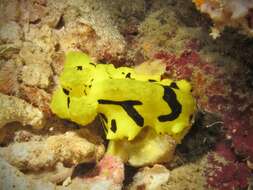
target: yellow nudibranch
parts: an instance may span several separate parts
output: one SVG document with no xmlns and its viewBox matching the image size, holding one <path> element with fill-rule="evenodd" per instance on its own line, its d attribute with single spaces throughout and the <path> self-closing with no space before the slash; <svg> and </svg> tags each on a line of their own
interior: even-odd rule
<svg viewBox="0 0 253 190">
<path fill-rule="evenodd" d="M 139 74 L 132 68 L 124 67 L 116 68 L 111 64 L 95 64 L 88 55 L 80 52 L 69 52 L 66 56 L 64 68 L 62 73 L 59 78 L 60 84 L 54 93 L 51 104 L 51 108 L 54 113 L 62 118 L 68 119 L 82 125 L 90 124 L 98 114 L 101 118 L 106 136 L 107 140 L 118 140 L 122 139 L 133 140 L 140 132 L 144 127 L 150 127 L 154 129 L 157 134 L 170 134 L 178 143 L 187 132 L 191 125 L 191 120 L 195 111 L 195 101 L 191 93 L 191 86 L 187 81 L 183 80 L 175 81 L 168 79 L 161 79 L 160 75 Z"/>
</svg>

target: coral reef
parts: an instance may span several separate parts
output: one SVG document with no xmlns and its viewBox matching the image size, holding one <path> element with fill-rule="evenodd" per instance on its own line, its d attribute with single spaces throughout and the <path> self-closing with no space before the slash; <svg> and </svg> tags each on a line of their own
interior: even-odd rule
<svg viewBox="0 0 253 190">
<path fill-rule="evenodd" d="M 90 183 L 90 188 L 95 188 L 94 183 L 95 182 L 102 185 L 104 182 L 104 188 L 107 189 L 116 189 L 114 190 L 120 189 L 122 188 L 122 184 L 124 179 L 124 165 L 120 159 L 119 158 L 108 155 L 105 155 L 105 156 L 97 165 L 95 169 L 95 173 L 97 173 L 97 175 L 94 175 L 92 172 L 83 177 L 84 179 L 82 180 L 86 180 L 87 183 Z"/>
<path fill-rule="evenodd" d="M 171 189 L 175 189 L 182 190 L 186 189 L 193 190 L 197 189 L 202 190 L 210 190 L 212 189 L 207 186 L 207 182 L 206 179 L 204 175 L 206 170 L 207 165 L 208 167 L 207 157 L 206 156 L 202 157 L 198 160 L 198 161 L 186 164 L 183 165 L 174 169 L 170 172 L 170 177 L 162 189 L 170 190 Z"/>
<path fill-rule="evenodd" d="M 21 67 L 16 63 L 12 60 L 8 60 L 10 61 L 4 61 L 0 63 L 0 92 L 9 95 L 17 95 L 19 94 L 20 86 L 18 79 L 18 76 L 20 72 Z"/>
<path fill-rule="evenodd" d="M 251 0 L 193 0 L 193 1 L 196 5 L 196 6 L 201 12 L 206 14 L 211 18 L 214 23 L 214 25 L 212 29 L 211 35 L 214 39 L 220 36 L 220 32 L 222 31 L 225 26 L 235 27 L 238 28 L 250 36 L 252 36 L 253 34 L 253 11 L 252 13 L 253 5 L 253 1 Z"/>
<path fill-rule="evenodd" d="M 169 171 L 166 167 L 159 165 L 155 165 L 152 167 L 146 167 L 141 169 L 134 175 L 133 180 L 127 187 L 127 189 L 157 189 L 166 190 L 175 189 L 182 190 L 186 189 L 193 190 L 197 189 L 204 190 L 211 190 L 213 187 L 209 187 L 205 176 L 207 169 L 212 166 L 208 160 L 208 156 L 204 155 L 206 156 L 201 157 L 196 161 L 185 164 Z M 210 151 L 209 155 L 214 157 L 216 161 L 217 160 L 222 160 L 222 157 L 221 157 L 215 153 L 211 152 Z"/>
<path fill-rule="evenodd" d="M 46 64 L 42 64 L 39 63 L 35 64 L 29 64 L 22 67 L 21 74 L 21 79 L 24 84 L 25 85 L 32 86 L 36 86 L 40 88 L 47 88 L 49 85 L 49 79 L 52 74 L 52 72 L 50 66 Z"/>
<path fill-rule="evenodd" d="M 104 157 L 98 165 L 101 170 L 100 174 L 94 174 L 94 176 L 88 179 L 76 178 L 74 179 L 68 178 L 64 181 L 62 186 L 56 185 L 52 183 L 45 180 L 39 179 L 35 179 L 28 177 L 11 165 L 6 161 L 0 157 L 0 166 L 1 170 L 0 175 L 0 181 L 2 185 L 1 188 L 3 190 L 7 190 L 11 189 L 15 190 L 24 189 L 35 189 L 33 190 L 41 189 L 56 190 L 54 189 L 61 190 L 67 190 L 90 189 L 94 189 L 115 190 L 119 190 L 122 186 L 124 170 L 123 165 L 117 158 Z M 110 175 L 111 172 L 114 176 Z M 109 166 L 108 162 L 111 164 Z"/>
<path fill-rule="evenodd" d="M 9 96 L 2 94 L 0 94 L 0 127 L 2 127 L 7 124 L 11 122 L 17 121 L 19 122 L 23 125 L 30 125 L 36 128 L 40 128 L 43 127 L 43 122 L 44 124 L 45 120 L 43 113 L 38 109 L 21 99 L 17 98 L 13 96 Z"/>
<path fill-rule="evenodd" d="M 134 190 L 143 189 L 149 190 L 158 189 L 156 190 L 162 189 L 162 185 L 163 185 L 169 180 L 170 176 L 170 171 L 165 167 L 161 165 L 154 165 L 154 166 L 150 168 L 148 167 L 143 168 L 143 170 L 139 171 L 133 178 L 133 182 L 129 185 L 128 189 Z"/>
<path fill-rule="evenodd" d="M 39 180 L 32 180 L 28 178 L 22 173 L 17 169 L 11 165 L 5 160 L 1 158 L 0 159 L 0 165 L 1 169 L 0 176 L 1 176 L 0 181 L 2 185 L 1 184 L 1 189 L 5 190 L 14 189 L 12 190 L 19 189 L 37 189 L 40 187 L 46 188 L 49 189 L 54 189 L 54 185 L 51 183 L 45 181 Z"/>
<path fill-rule="evenodd" d="M 21 170 L 34 171 L 42 171 L 43 169 L 47 169 L 54 168 L 57 162 L 61 162 L 65 165 L 72 166 L 79 163 L 86 162 L 93 162 L 101 158 L 104 152 L 104 146 L 101 144 L 89 142 L 88 138 L 91 138 L 92 134 L 85 134 L 88 136 L 82 136 L 82 133 L 68 132 L 64 134 L 49 136 L 48 138 L 38 141 L 32 141 L 16 143 L 7 147 L 0 148 L 0 154 L 2 158 L 6 159 L 10 163 L 15 166 Z"/>
<path fill-rule="evenodd" d="M 67 152 L 49 152 L 52 156 L 63 155 L 67 164 L 69 160 L 72 166 L 64 165 L 58 156 L 58 163 L 48 160 L 53 168 L 36 172 L 28 172 L 24 164 L 19 166 L 23 173 L 3 158 L 7 157 L 21 162 L 22 158 L 13 157 L 10 151 L 0 158 L 0 184 L 2 189 L 100 189 L 120 189 L 124 178 L 130 180 L 138 169 L 134 167 L 134 171 L 123 176 L 123 163 L 115 158 L 106 157 L 100 161 L 99 167 L 95 167 L 96 153 L 92 151 L 93 158 L 82 164 L 79 158 L 76 163 L 69 154 L 78 155 L 86 151 L 77 147 L 68 146 L 69 139 L 77 139 L 79 145 L 90 144 L 95 150 L 103 146 L 102 142 L 94 143 L 96 138 L 100 139 L 104 137 L 99 123 L 89 125 L 87 135 L 79 135 L 79 125 L 61 120 L 53 115 L 48 105 L 55 87 L 58 83 L 58 77 L 62 70 L 66 51 L 78 50 L 90 55 L 95 62 L 112 63 L 116 66 L 136 66 L 143 62 L 147 63 L 146 68 L 140 67 L 140 72 L 151 72 L 157 67 L 163 78 L 186 79 L 191 82 L 199 111 L 204 115 L 194 124 L 185 140 L 176 148 L 174 159 L 163 167 L 169 168 L 169 178 L 162 182 L 161 188 L 166 190 L 177 189 L 210 189 L 221 190 L 248 189 L 252 188 L 253 136 L 252 127 L 253 116 L 252 39 L 238 33 L 233 27 L 252 37 L 252 0 L 194 0 L 195 4 L 190 0 L 150 0 L 128 1 L 90 0 L 86 1 L 76 0 L 1 0 L 0 5 L 0 115 L 1 124 L 0 131 L 1 151 L 22 145 L 22 149 L 27 151 L 29 156 L 36 157 L 31 151 L 39 155 L 31 146 L 36 146 L 39 150 L 48 151 L 43 143 L 47 143 L 50 138 L 64 142 L 64 148 L 54 140 L 54 149 Z M 156 171 L 152 168 L 139 173 L 142 179 L 150 179 L 150 176 L 157 176 Z M 46 119 L 46 124 L 43 129 L 35 130 L 31 127 L 9 122 L 18 121 L 23 125 L 41 126 Z M 214 38 L 223 30 L 219 40 L 214 40 L 209 35 L 212 20 L 214 24 L 212 34 Z M 83 177 L 74 176 L 75 170 L 81 166 L 80 172 L 86 172 Z M 202 15 L 201 13 L 207 14 L 211 19 Z M 95 139 L 87 138 L 94 135 Z M 22 157 L 29 162 L 28 157 Z M 41 168 L 47 167 L 41 163 Z"/>
<path fill-rule="evenodd" d="M 250 170 L 245 163 L 239 163 L 234 161 L 236 161 L 236 157 L 228 145 L 228 144 L 220 142 L 222 143 L 218 144 L 217 145 L 216 150 L 217 154 L 224 158 L 227 162 L 216 160 L 214 159 L 213 155 L 209 155 L 208 159 L 209 165 L 207 168 L 205 175 L 207 176 L 207 180 L 208 186 L 217 189 L 221 190 L 240 189 L 247 188 L 248 186 L 249 180 L 251 176 L 251 172 Z"/>
</svg>

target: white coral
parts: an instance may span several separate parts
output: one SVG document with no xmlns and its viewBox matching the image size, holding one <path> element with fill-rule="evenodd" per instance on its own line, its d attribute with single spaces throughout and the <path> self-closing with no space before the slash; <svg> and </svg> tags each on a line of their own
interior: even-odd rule
<svg viewBox="0 0 253 190">
<path fill-rule="evenodd" d="M 44 116 L 42 112 L 28 103 L 21 99 L 17 98 L 13 96 L 8 96 L 0 93 L 0 128 L 7 124 L 7 123 L 14 122 L 16 121 L 21 123 L 23 125 L 31 125 L 36 128 L 39 128 L 43 126 L 44 120 Z"/>
<path fill-rule="evenodd" d="M 142 189 L 140 188 L 143 187 L 143 189 L 150 190 L 158 190 L 162 189 L 162 185 L 165 184 L 166 184 L 170 177 L 170 171 L 165 167 L 161 165 L 154 165 L 152 168 L 146 167 L 141 171 L 136 174 L 133 178 L 133 182 L 129 187 L 129 189 L 134 190 Z"/>
<path fill-rule="evenodd" d="M 213 21 L 215 26 L 216 27 L 221 30 L 225 26 L 230 26 L 242 29 L 243 31 L 252 36 L 253 34 L 253 29 L 249 20 L 250 20 L 252 16 L 253 0 L 206 0 L 200 3 L 196 0 L 193 0 L 196 4 L 200 11 L 204 13 L 207 13 Z"/>
<path fill-rule="evenodd" d="M 98 181 L 98 180 L 88 182 L 85 180 L 80 178 L 69 181 L 70 184 L 67 186 L 56 185 L 50 182 L 46 181 L 42 179 L 33 179 L 29 177 L 28 177 L 11 165 L 6 161 L 0 157 L 0 185 L 1 183 L 0 189 L 3 190 L 28 190 L 26 189 L 33 190 L 74 190 L 87 189 L 91 189 L 98 190 L 96 189 L 111 190 L 117 190 L 121 189 L 119 185 L 113 184 L 111 180 L 110 179 L 106 179 Z"/>
<path fill-rule="evenodd" d="M 35 190 L 41 189 L 43 186 L 43 189 L 51 190 L 55 189 L 55 186 L 52 184 L 51 183 L 39 180 L 33 180 L 29 179 L 22 173 L 12 166 L 7 162 L 1 158 L 0 159 L 0 169 L 1 167 L 0 174 L 0 182 L 1 186 L 0 189 L 3 190 L 7 190 L 11 189 L 15 190 L 28 189 Z M 40 187 L 42 187 L 41 188 L 37 188 Z"/>
<path fill-rule="evenodd" d="M 67 165 L 72 165 L 84 162 L 88 162 L 95 161 L 101 158 L 104 152 L 104 146 L 101 144 L 94 144 L 83 137 L 80 133 L 74 132 L 67 132 L 64 134 L 54 135 L 40 141 L 33 141 L 17 143 L 8 146 L 0 149 L 0 155 L 7 160 L 13 165 L 17 167 L 22 170 L 37 171 L 43 169 L 54 168 L 59 161 Z M 91 134 L 88 135 L 91 136 Z"/>
<path fill-rule="evenodd" d="M 50 82 L 50 76 L 52 76 L 52 71 L 49 65 L 47 64 L 30 64 L 26 65 L 22 68 L 21 75 L 22 82 L 27 85 L 40 87 L 41 88 L 46 88 L 49 86 Z"/>
</svg>

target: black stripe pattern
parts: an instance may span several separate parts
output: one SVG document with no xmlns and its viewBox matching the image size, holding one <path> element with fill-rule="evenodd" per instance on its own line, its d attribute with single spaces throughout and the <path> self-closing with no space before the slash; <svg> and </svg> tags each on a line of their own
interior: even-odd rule
<svg viewBox="0 0 253 190">
<path fill-rule="evenodd" d="M 118 105 L 122 107 L 126 112 L 134 121 L 138 126 L 143 127 L 144 123 L 144 119 L 138 112 L 134 107 L 134 106 L 138 105 L 142 105 L 142 102 L 138 101 L 126 100 L 128 101 L 116 101 L 100 99 L 99 98 L 98 103 L 101 104 Z"/>
<path fill-rule="evenodd" d="M 179 117 L 179 116 L 182 111 L 182 105 L 178 102 L 176 94 L 169 86 L 163 86 L 164 90 L 163 100 L 164 98 L 164 100 L 168 105 L 171 108 L 172 112 L 170 114 L 164 115 L 159 116 L 158 119 L 161 122 L 173 121 L 174 120 Z"/>
<path fill-rule="evenodd" d="M 111 121 L 111 129 L 110 127 L 111 131 L 113 131 L 115 134 L 117 130 L 117 126 L 116 121 L 117 120 L 113 119 Z"/>
</svg>

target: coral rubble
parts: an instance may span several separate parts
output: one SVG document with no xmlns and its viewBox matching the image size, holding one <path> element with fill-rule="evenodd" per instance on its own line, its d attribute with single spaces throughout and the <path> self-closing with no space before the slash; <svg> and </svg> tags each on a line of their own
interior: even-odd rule
<svg viewBox="0 0 253 190">
<path fill-rule="evenodd" d="M 43 123 L 45 122 L 43 113 L 38 109 L 21 99 L 17 98 L 13 96 L 9 96 L 2 94 L 0 94 L 0 127 L 3 127 L 5 124 L 16 121 L 20 122 L 23 125 L 30 125 L 36 128 L 40 128 L 43 127 Z"/>
<path fill-rule="evenodd" d="M 252 36 L 253 34 L 253 1 L 251 0 L 193 0 L 194 4 L 195 3 L 197 8 L 203 13 L 207 14 L 213 20 L 214 24 L 214 26 L 211 33 L 212 37 L 215 38 L 219 37 L 220 33 L 226 25 L 227 26 L 234 27 L 238 28 L 250 36 Z"/>
<path fill-rule="evenodd" d="M 65 134 L 55 135 L 49 137 L 43 140 L 37 141 L 32 141 L 16 143 L 7 147 L 0 148 L 0 155 L 7 160 L 13 165 L 21 170 L 36 171 L 40 171 L 44 169 L 54 168 L 57 163 L 61 162 L 64 164 L 69 166 L 83 162 L 93 162 L 101 158 L 104 152 L 104 147 L 100 144 L 94 144 L 85 139 L 85 136 L 82 138 L 80 133 L 70 132 L 66 132 Z"/>
</svg>

